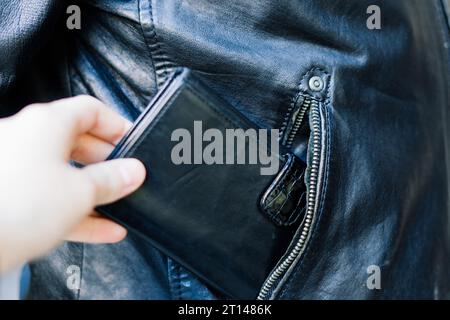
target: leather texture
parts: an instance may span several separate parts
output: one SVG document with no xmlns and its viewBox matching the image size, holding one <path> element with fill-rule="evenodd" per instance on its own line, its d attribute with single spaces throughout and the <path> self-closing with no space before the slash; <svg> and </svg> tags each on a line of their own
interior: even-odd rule
<svg viewBox="0 0 450 320">
<path fill-rule="evenodd" d="M 25 2 L 36 9 L 23 11 L 25 1 L 3 0 L 0 12 L 1 30 L 0 85 L 2 112 L 11 113 L 23 106 L 22 98 L 29 100 L 45 100 L 51 97 L 88 93 L 98 97 L 131 119 L 135 119 L 161 87 L 173 69 L 179 66 L 189 67 L 223 99 L 260 127 L 282 129 L 301 95 L 309 94 L 320 102 L 314 114 L 308 114 L 309 121 L 314 120 L 320 152 L 315 193 L 310 231 L 301 251 L 268 291 L 267 299 L 339 299 L 450 298 L 449 179 L 450 175 L 449 132 L 450 49 L 449 30 L 442 0 L 320 0 L 284 1 L 256 0 L 249 1 L 173 0 L 82 0 L 82 31 L 67 31 L 64 26 L 64 10 L 51 10 L 59 0 L 35 0 Z M 85 247 L 86 277 L 97 281 L 84 282 L 78 296 L 57 285 L 66 281 L 65 266 L 70 261 L 78 261 L 79 250 L 70 243 L 32 267 L 46 274 L 33 272 L 34 297 L 92 298 L 110 294 L 115 298 L 151 298 L 151 290 L 140 291 L 126 290 L 109 291 L 111 283 L 142 283 L 146 269 L 133 269 L 132 263 L 122 262 L 127 253 L 121 253 L 115 246 Z M 311 135 L 302 129 L 291 142 L 296 155 L 312 166 Z M 131 239 L 119 245 L 137 253 L 132 262 L 146 261 L 148 270 L 155 266 L 146 258 L 154 255 Z M 368 5 L 378 5 L 381 10 L 381 30 L 371 30 L 366 27 Z M 379 266 L 381 273 L 381 289 L 372 289 L 366 286 L 371 265 Z M 326 91 L 311 92 L 307 82 L 316 73 L 326 81 Z M 14 17 L 10 11 L 23 13 L 18 21 L 15 17 L 5 27 L 5 17 Z M 46 29 L 47 21 L 62 19 L 60 26 Z M 254 201 L 242 193 L 241 202 Z M 126 274 L 113 266 L 126 266 Z M 305 178 L 310 182 L 311 168 Z"/>
<path fill-rule="evenodd" d="M 209 284 L 230 298 L 255 299 L 264 280 L 285 251 L 296 230 L 273 222 L 259 209 L 259 199 L 274 179 L 274 175 L 261 175 L 261 164 L 175 164 L 171 158 L 173 149 L 178 142 L 171 141 L 172 134 L 179 129 L 187 130 L 192 139 L 189 143 L 193 158 L 202 157 L 203 147 L 196 153 L 194 140 L 199 133 L 194 123 L 201 123 L 203 133 L 210 129 L 219 130 L 225 140 L 227 130 L 254 130 L 258 129 L 229 105 L 217 97 L 191 74 L 188 69 L 177 71 L 136 122 L 134 127 L 116 148 L 109 158 L 130 157 L 141 159 L 150 173 L 143 185 L 136 193 L 116 203 L 98 208 L 99 212 L 111 217 L 139 234 L 169 256 L 191 270 Z M 281 170 L 279 180 L 287 182 L 277 184 L 278 193 L 290 197 L 292 181 L 302 177 L 306 166 L 290 154 L 289 168 L 295 166 L 295 170 Z M 233 147 L 233 163 L 237 163 L 238 158 L 262 152 L 258 137 L 249 135 L 247 143 Z M 282 215 L 271 213 L 277 210 L 290 215 L 292 226 L 297 219 L 298 211 L 296 207 L 283 208 L 273 205 L 274 201 L 267 201 L 265 208 L 279 221 Z M 228 158 L 230 150 L 224 148 L 230 142 L 223 141 L 221 153 Z M 295 191 L 305 193 L 305 183 L 300 181 Z M 243 193 L 249 201 L 240 201 Z M 271 155 L 281 157 L 286 155 Z"/>
</svg>

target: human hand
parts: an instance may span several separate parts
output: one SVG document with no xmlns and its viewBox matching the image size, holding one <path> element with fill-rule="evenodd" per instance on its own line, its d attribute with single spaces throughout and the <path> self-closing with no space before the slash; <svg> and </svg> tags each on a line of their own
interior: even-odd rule
<svg viewBox="0 0 450 320">
<path fill-rule="evenodd" d="M 145 176 L 145 167 L 136 159 L 120 159 L 103 162 L 131 124 L 96 99 L 88 96 L 79 96 L 46 104 L 36 104 L 27 107 L 12 117 L 0 119 L 0 148 L 1 152 L 0 165 L 0 274 L 12 267 L 43 254 L 55 246 L 64 238 L 68 240 L 95 243 L 109 243 L 119 241 L 125 237 L 126 230 L 108 219 L 98 216 L 93 210 L 95 206 L 112 202 L 133 192 L 143 183 Z M 75 168 L 68 163 L 71 159 L 88 166 L 82 168 Z"/>
</svg>

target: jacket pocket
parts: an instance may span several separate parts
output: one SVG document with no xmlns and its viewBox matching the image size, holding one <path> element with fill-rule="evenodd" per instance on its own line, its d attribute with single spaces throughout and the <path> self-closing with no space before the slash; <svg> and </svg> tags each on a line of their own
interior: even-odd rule
<svg viewBox="0 0 450 320">
<path fill-rule="evenodd" d="M 273 299 L 283 284 L 293 268 L 301 258 L 313 232 L 320 207 L 321 199 L 321 191 L 324 184 L 326 161 L 327 137 L 326 96 L 328 75 L 321 70 L 313 69 L 302 79 L 301 90 L 295 100 L 294 104 L 287 116 L 280 139 L 281 144 L 285 147 L 293 149 L 299 158 L 304 159 L 307 165 L 303 182 L 306 186 L 306 198 L 303 218 L 289 247 L 276 266 L 269 275 L 261 288 L 258 299 Z M 314 80 L 319 82 L 314 84 Z"/>
</svg>

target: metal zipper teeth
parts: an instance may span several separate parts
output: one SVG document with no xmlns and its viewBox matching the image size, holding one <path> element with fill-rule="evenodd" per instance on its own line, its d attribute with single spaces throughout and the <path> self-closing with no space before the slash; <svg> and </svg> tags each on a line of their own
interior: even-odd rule
<svg viewBox="0 0 450 320">
<path fill-rule="evenodd" d="M 320 137 L 320 124 L 319 103 L 315 100 L 311 100 L 311 109 L 312 141 L 313 147 L 312 158 L 308 183 L 309 186 L 307 202 L 307 210 L 305 220 L 302 226 L 302 230 L 298 241 L 292 250 L 284 260 L 275 269 L 266 280 L 257 298 L 259 300 L 267 299 L 269 294 L 274 287 L 303 250 L 307 242 L 308 237 L 311 231 L 311 225 L 315 212 L 315 206 L 317 195 L 317 186 L 320 157 L 321 144 Z"/>
<path fill-rule="evenodd" d="M 305 98 L 296 116 L 295 117 L 294 123 L 292 126 L 291 130 L 289 130 L 289 134 L 285 142 L 286 147 L 289 148 L 291 147 L 294 139 L 298 131 L 302 124 L 306 114 L 307 110 L 310 108 L 311 100 L 310 98 Z"/>
</svg>

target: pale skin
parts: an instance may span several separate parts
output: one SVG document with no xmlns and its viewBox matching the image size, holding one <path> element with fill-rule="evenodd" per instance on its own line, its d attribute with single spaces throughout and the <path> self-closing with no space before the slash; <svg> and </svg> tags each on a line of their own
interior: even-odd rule
<svg viewBox="0 0 450 320">
<path fill-rule="evenodd" d="M 115 145 L 130 127 L 130 123 L 98 100 L 88 96 L 80 96 L 45 104 L 30 105 L 12 117 L 0 119 L 0 235 L 0 274 L 46 253 L 64 240 L 92 243 L 112 243 L 120 241 L 126 236 L 126 230 L 114 222 L 98 215 L 94 210 L 96 206 L 113 202 L 133 192 L 143 183 L 146 173 L 143 164 L 135 159 L 121 159 L 104 161 Z M 82 169 L 71 166 L 68 160 L 74 160 L 85 165 Z"/>
</svg>

